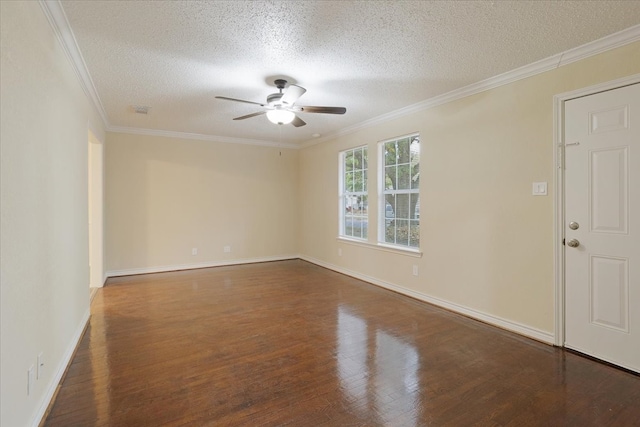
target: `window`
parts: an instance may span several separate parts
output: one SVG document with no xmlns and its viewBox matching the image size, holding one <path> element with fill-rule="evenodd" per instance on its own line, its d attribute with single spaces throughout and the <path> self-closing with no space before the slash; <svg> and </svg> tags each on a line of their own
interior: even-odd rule
<svg viewBox="0 0 640 427">
<path fill-rule="evenodd" d="M 384 218 L 379 224 L 379 242 L 388 244 L 413 248 L 419 248 L 420 242 L 419 218 L 420 214 L 419 202 L 420 160 L 420 139 L 418 134 L 380 143 L 382 172 L 380 206 L 380 218 Z"/>
<path fill-rule="evenodd" d="M 345 151 L 340 153 L 340 227 L 340 235 L 346 237 L 366 240 L 368 236 L 368 209 L 367 186 L 367 147 L 365 146 Z"/>
</svg>

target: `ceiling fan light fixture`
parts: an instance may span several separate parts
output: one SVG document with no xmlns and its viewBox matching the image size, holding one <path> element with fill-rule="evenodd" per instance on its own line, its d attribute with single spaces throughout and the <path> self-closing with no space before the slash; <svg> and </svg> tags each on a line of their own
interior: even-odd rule
<svg viewBox="0 0 640 427">
<path fill-rule="evenodd" d="M 268 119 L 268 120 L 275 124 L 289 124 L 294 120 L 295 116 L 293 112 L 286 110 L 278 109 L 268 110 L 266 114 Z"/>
<path fill-rule="evenodd" d="M 296 105 L 297 100 L 306 92 L 305 88 L 292 84 L 286 87 L 287 81 L 279 79 L 274 82 L 279 92 L 268 95 L 266 103 L 261 103 L 223 96 L 216 96 L 215 98 L 224 100 L 256 105 L 261 106 L 263 110 L 249 114 L 234 118 L 233 120 L 242 120 L 266 114 L 269 121 L 275 124 L 291 124 L 296 128 L 307 125 L 305 121 L 295 114 L 296 112 L 305 113 L 346 114 L 346 107 L 304 106 Z"/>
</svg>

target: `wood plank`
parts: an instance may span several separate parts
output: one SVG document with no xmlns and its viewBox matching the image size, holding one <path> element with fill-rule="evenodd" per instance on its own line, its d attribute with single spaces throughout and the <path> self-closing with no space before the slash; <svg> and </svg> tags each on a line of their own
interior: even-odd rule
<svg viewBox="0 0 640 427">
<path fill-rule="evenodd" d="M 574 425 L 578 426 L 633 425 L 640 420 L 640 376 L 493 327 L 299 260 L 112 278 L 93 300 L 91 319 L 44 426 L 202 426 L 206 425 L 325 426 L 524 425 Z"/>
</svg>

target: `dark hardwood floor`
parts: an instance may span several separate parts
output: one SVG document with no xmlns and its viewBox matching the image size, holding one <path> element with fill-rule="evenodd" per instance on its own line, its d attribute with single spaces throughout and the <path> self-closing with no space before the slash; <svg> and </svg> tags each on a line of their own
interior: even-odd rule
<svg viewBox="0 0 640 427">
<path fill-rule="evenodd" d="M 114 278 L 95 297 L 90 321 L 44 426 L 512 426 L 640 426 L 640 377 L 594 361 L 475 321 L 299 260 Z"/>
</svg>

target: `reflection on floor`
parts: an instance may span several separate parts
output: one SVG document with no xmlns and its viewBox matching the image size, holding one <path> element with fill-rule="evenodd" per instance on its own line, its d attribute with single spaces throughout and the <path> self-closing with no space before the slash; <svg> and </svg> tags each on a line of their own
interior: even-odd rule
<svg viewBox="0 0 640 427">
<path fill-rule="evenodd" d="M 414 346 L 379 329 L 368 332 L 367 323 L 350 313 L 348 307 L 338 306 L 337 351 L 338 374 L 344 394 L 344 400 L 358 403 L 353 407 L 364 419 L 374 410 L 382 412 L 388 417 L 405 416 L 405 426 L 418 426 L 417 414 L 413 410 L 419 407 L 420 387 L 418 374 L 419 364 L 418 353 Z M 377 394 L 375 390 L 385 391 Z M 370 395 L 374 401 L 369 401 Z"/>
<path fill-rule="evenodd" d="M 573 425 L 577 426 L 636 425 L 640 419 L 640 377 L 633 374 L 509 333 L 299 260 L 278 262 L 125 277 L 110 280 L 94 299 L 91 319 L 45 424 L 49 426 L 364 426 Z"/>
</svg>

